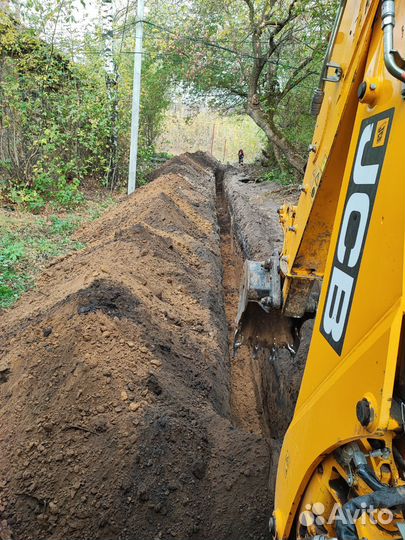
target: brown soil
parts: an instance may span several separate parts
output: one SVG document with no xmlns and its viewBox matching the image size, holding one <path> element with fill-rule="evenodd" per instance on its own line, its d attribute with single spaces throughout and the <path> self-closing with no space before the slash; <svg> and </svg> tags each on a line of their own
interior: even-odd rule
<svg viewBox="0 0 405 540">
<path fill-rule="evenodd" d="M 36 290 L 25 296 L 15 308 L 2 316 L 0 346 L 0 540 L 157 540 L 161 539 L 256 540 L 268 538 L 267 523 L 271 511 L 278 450 L 294 409 L 312 330 L 312 320 L 299 322 L 256 313 L 251 318 L 250 336 L 233 357 L 233 341 L 244 258 L 262 260 L 281 248 L 282 236 L 276 211 L 285 196 L 277 185 L 245 183 L 250 170 L 222 169 L 214 159 L 203 153 L 185 154 L 166 163 L 152 175 L 155 181 L 81 231 L 77 239 L 89 245 L 84 251 L 56 261 L 44 272 Z"/>
<path fill-rule="evenodd" d="M 232 222 L 227 201 L 223 187 L 223 174 L 217 180 L 217 208 L 220 228 L 221 252 L 224 270 L 224 277 L 223 281 L 225 300 L 225 306 L 228 325 L 229 355 L 231 359 L 231 370 L 230 374 L 231 384 L 230 400 L 233 418 L 236 425 L 248 431 L 263 435 L 259 412 L 257 408 L 253 373 L 250 359 L 252 350 L 243 346 L 236 357 L 234 353 L 234 342 L 239 301 L 239 292 L 243 269 L 243 257 L 240 247 L 233 234 Z"/>
<path fill-rule="evenodd" d="M 179 538 L 230 540 L 267 538 L 267 520 L 271 509 L 268 488 L 268 450 L 253 403 L 256 399 L 250 372 L 231 370 L 222 278 L 233 299 L 227 307 L 230 318 L 234 310 L 237 267 L 233 278 L 228 265 L 225 275 L 220 254 L 213 160 L 199 153 L 168 164 L 156 181 L 141 190 L 81 233 L 80 239 L 89 243 L 85 251 L 55 262 L 43 275 L 36 290 L 24 297 L 17 307 L 2 316 L 0 346 L 0 537 L 23 540 L 96 539 L 146 540 Z M 226 256 L 230 241 L 221 242 L 223 253 L 232 267 L 232 255 Z M 243 388 L 242 380 L 251 380 L 249 388 Z"/>
<path fill-rule="evenodd" d="M 269 446 L 269 486 L 270 500 L 273 500 L 279 453 L 284 436 L 293 416 L 313 330 L 313 320 L 296 320 L 283 317 L 278 313 L 265 314 L 261 308 L 253 304 L 248 307 L 242 328 L 243 339 L 233 364 L 244 371 L 240 385 L 248 390 L 250 396 L 252 386 L 255 397 L 256 409 L 262 432 Z M 224 177 L 224 203 L 232 218 L 232 227 L 240 253 L 241 259 L 264 260 L 282 247 L 283 235 L 277 212 L 278 207 L 285 202 L 295 205 L 298 191 L 291 189 L 285 189 L 274 183 L 258 184 L 249 180 L 257 172 L 245 166 L 243 169 L 228 168 Z"/>
</svg>

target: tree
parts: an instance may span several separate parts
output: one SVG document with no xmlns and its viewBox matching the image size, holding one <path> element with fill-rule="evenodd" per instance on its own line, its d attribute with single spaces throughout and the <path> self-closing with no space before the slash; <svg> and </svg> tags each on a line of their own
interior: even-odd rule
<svg viewBox="0 0 405 540">
<path fill-rule="evenodd" d="M 298 0 L 193 0 L 183 8 L 176 2 L 167 1 L 156 8 L 157 13 L 152 18 L 166 21 L 164 26 L 150 21 L 151 28 L 166 41 L 160 45 L 165 53 L 171 55 L 173 64 L 182 66 L 178 73 L 181 79 L 197 92 L 209 93 L 216 105 L 228 110 L 242 107 L 264 132 L 279 163 L 284 159 L 298 174 L 302 173 L 306 161 L 302 146 L 290 139 L 285 131 L 284 104 L 288 98 L 309 84 L 315 85 L 336 6 L 336 0 L 322 2 Z M 302 103 L 296 111 L 297 121 L 307 116 L 308 102 Z M 299 100 L 291 100 L 298 106 Z M 309 92 L 304 92 L 306 100 Z"/>
<path fill-rule="evenodd" d="M 75 204 L 81 200 L 78 188 L 82 180 L 99 175 L 104 178 L 108 165 L 109 122 L 107 101 L 104 80 L 98 75 L 101 71 L 93 60 L 90 70 L 87 66 L 72 63 L 65 55 L 5 14 L 0 12 L 0 187 L 3 196 L 12 202 L 22 202 L 32 210 L 39 210 L 52 198 L 64 206 Z"/>
<path fill-rule="evenodd" d="M 113 187 L 116 185 L 118 172 L 118 125 L 119 107 L 118 84 L 118 71 L 117 62 L 114 56 L 113 3 L 112 0 L 101 0 L 101 7 L 103 26 L 104 52 L 104 57 L 106 77 L 106 83 L 111 115 L 110 155 L 107 178 L 108 184 Z"/>
<path fill-rule="evenodd" d="M 79 22 L 80 32 L 73 32 L 77 2 L 73 0 L 31 0 L 21 4 L 20 17 L 16 20 L 15 1 L 10 3 L 9 9 L 0 11 L 0 196 L 10 203 L 22 203 L 31 210 L 40 211 L 48 202 L 71 206 L 81 200 L 80 184 L 97 179 L 101 185 L 114 187 L 120 179 L 126 181 L 128 164 L 134 40 L 134 22 L 129 10 L 114 12 L 112 0 L 97 0 L 104 16 L 85 27 Z M 141 119 L 140 162 L 141 181 L 145 181 L 154 151 L 154 142 L 161 128 L 163 116 L 170 102 L 168 98 L 170 88 L 171 72 L 160 57 L 154 43 L 146 41 Z"/>
</svg>

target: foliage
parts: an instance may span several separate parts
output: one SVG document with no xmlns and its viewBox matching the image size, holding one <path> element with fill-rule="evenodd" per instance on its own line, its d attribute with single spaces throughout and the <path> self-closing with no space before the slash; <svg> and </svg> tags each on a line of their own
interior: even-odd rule
<svg viewBox="0 0 405 540">
<path fill-rule="evenodd" d="M 52 223 L 44 223 L 25 233 L 19 230 L 3 232 L 0 238 L 0 308 L 10 307 L 28 287 L 33 285 L 33 278 L 32 271 L 29 266 L 35 256 L 36 264 L 51 257 L 59 255 L 66 250 L 77 249 L 82 245 L 71 241 L 66 235 L 66 231 L 55 230 Z"/>
<path fill-rule="evenodd" d="M 58 214 L 53 214 L 48 217 L 24 215 L 9 213 L 0 213 L 0 308 L 9 308 L 28 289 L 34 285 L 36 275 L 47 262 L 51 258 L 82 249 L 84 245 L 76 240 L 73 235 L 84 222 L 96 219 L 108 208 L 114 203 L 114 199 L 108 198 L 101 202 L 83 207 L 80 213 Z"/>
<path fill-rule="evenodd" d="M 313 120 L 309 115 L 309 105 L 312 93 L 319 79 L 320 68 L 338 0 L 314 1 L 290 0 L 193 0 L 181 5 L 175 0 L 156 3 L 155 10 L 160 13 L 159 19 L 166 22 L 157 25 L 151 20 L 151 30 L 170 59 L 179 79 L 196 95 L 210 95 L 212 103 L 224 110 L 243 110 L 249 114 L 266 135 L 277 156 L 284 155 L 290 164 L 300 175 L 305 162 L 304 156 L 313 128 Z"/>
<path fill-rule="evenodd" d="M 4 12 L 0 12 L 0 195 L 7 203 L 19 205 L 32 212 L 40 212 L 50 204 L 56 208 L 73 208 L 82 203 L 81 185 L 99 179 L 100 188 L 110 182 L 111 148 L 115 142 L 114 133 L 118 133 L 118 182 L 126 184 L 129 153 L 133 65 L 133 55 L 121 54 L 123 46 L 133 50 L 134 46 L 133 24 L 123 35 L 115 34 L 116 62 L 119 66 L 118 91 L 118 114 L 116 118 L 111 113 L 114 106 L 103 54 L 104 35 L 101 29 L 85 33 L 84 38 L 67 40 L 66 33 L 73 19 L 74 5 L 73 1 L 49 0 L 42 2 L 31 0 L 22 11 L 24 26 Z M 154 151 L 154 144 L 162 126 L 165 112 L 170 103 L 168 96 L 171 72 L 155 53 L 147 56 L 144 65 L 139 158 L 140 182 L 146 181 Z M 57 27 L 63 29 L 57 46 L 55 40 Z M 38 35 L 42 31 L 46 40 Z M 117 18 L 116 24 L 121 24 L 121 19 Z"/>
<path fill-rule="evenodd" d="M 81 13 L 75 0 L 28 0 L 18 4 L 22 23 L 0 11 L 0 195 L 8 204 L 17 204 L 36 214 L 48 206 L 74 208 L 82 203 L 81 187 L 97 179 L 100 186 L 126 182 L 129 157 L 136 2 L 130 1 L 103 25 L 98 22 L 77 36 L 71 29 Z M 191 100 L 202 98 L 224 113 L 249 114 L 266 136 L 277 167 L 302 172 L 306 148 L 313 129 L 313 120 L 308 113 L 312 90 L 316 83 L 337 0 L 229 0 L 191 0 L 185 3 L 174 0 L 149 0 L 145 25 L 139 159 L 139 184 L 145 183 L 154 162 L 156 142 L 164 129 L 166 114 L 175 93 L 185 95 Z M 112 165 L 119 173 L 111 175 Z M 99 7 L 106 0 L 95 0 Z"/>
<path fill-rule="evenodd" d="M 294 176 L 291 171 L 286 170 L 282 170 L 276 167 L 275 167 L 262 174 L 258 182 L 272 182 L 277 183 L 283 186 L 289 186 L 294 184 Z"/>
<path fill-rule="evenodd" d="M 105 110 L 107 105 L 103 78 L 86 66 L 80 66 L 67 61 L 65 57 L 50 50 L 48 46 L 25 30 L 8 25 L 9 31 L 0 43 L 1 62 L 0 67 L 1 92 L 0 115 L 0 173 L 2 194 L 12 202 L 21 204 L 31 211 L 40 211 L 50 200 L 62 207 L 73 207 L 83 201 L 79 189 L 82 181 L 91 176 L 104 177 L 107 165 L 106 154 L 109 138 L 109 125 Z"/>
</svg>

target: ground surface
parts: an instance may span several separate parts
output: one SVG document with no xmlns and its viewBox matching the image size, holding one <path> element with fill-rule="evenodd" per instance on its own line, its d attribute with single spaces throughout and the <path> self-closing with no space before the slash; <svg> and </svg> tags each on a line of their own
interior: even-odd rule
<svg viewBox="0 0 405 540">
<path fill-rule="evenodd" d="M 86 203 L 68 211 L 49 207 L 39 215 L 21 211 L 16 207 L 0 207 L 0 309 L 11 307 L 25 291 L 34 285 L 36 277 L 49 263 L 52 258 L 80 250 L 85 246 L 73 236 L 75 232 L 83 223 L 95 220 L 114 204 L 119 197 L 112 198 L 109 190 L 86 192 Z"/>
<path fill-rule="evenodd" d="M 0 507 L 3 538 L 10 533 L 17 539 L 119 539 L 145 540 L 158 538 L 265 539 L 269 512 L 268 479 L 268 450 L 265 438 L 235 421 L 231 405 L 230 359 L 222 282 L 223 269 L 220 253 L 213 163 L 202 156 L 183 156 L 180 174 L 163 170 L 164 175 L 81 232 L 78 239 L 89 247 L 50 266 L 38 282 L 38 287 L 1 318 L 0 406 Z"/>
<path fill-rule="evenodd" d="M 282 198 L 279 186 L 246 184 L 246 170 L 224 169 L 205 154 L 185 155 L 167 163 L 154 174 L 155 181 L 79 232 L 75 240 L 88 246 L 85 250 L 60 259 L 48 267 L 38 282 L 38 287 L 2 316 L 0 348 L 0 539 L 39 540 L 79 539 L 134 540 L 177 539 L 239 540 L 268 538 L 267 524 L 271 509 L 277 452 L 294 406 L 311 330 L 286 321 L 284 339 L 270 347 L 245 343 L 233 358 L 233 338 L 244 257 L 263 258 L 280 245 L 281 235 L 275 211 Z"/>
</svg>

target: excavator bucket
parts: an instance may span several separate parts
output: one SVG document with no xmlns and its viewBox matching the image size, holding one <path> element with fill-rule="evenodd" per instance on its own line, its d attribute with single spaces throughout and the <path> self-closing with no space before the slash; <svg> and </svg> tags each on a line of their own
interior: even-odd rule
<svg viewBox="0 0 405 540">
<path fill-rule="evenodd" d="M 246 261 L 244 267 L 244 274 L 241 287 L 239 308 L 237 318 L 237 325 L 233 345 L 234 358 L 243 343 L 251 345 L 255 350 L 261 346 L 268 347 L 286 347 L 293 351 L 294 341 L 293 330 L 290 319 L 282 315 L 282 283 L 279 266 L 280 257 L 277 252 L 269 260 L 260 262 L 254 261 Z"/>
<path fill-rule="evenodd" d="M 260 262 L 247 260 L 244 265 L 244 272 L 240 292 L 240 298 L 237 319 L 237 327 L 240 328 L 245 314 L 250 304 L 258 304 L 264 311 L 268 313 L 273 310 L 277 310 L 281 309 L 281 283 L 279 271 L 279 255 L 275 254 L 269 260 Z"/>
</svg>

